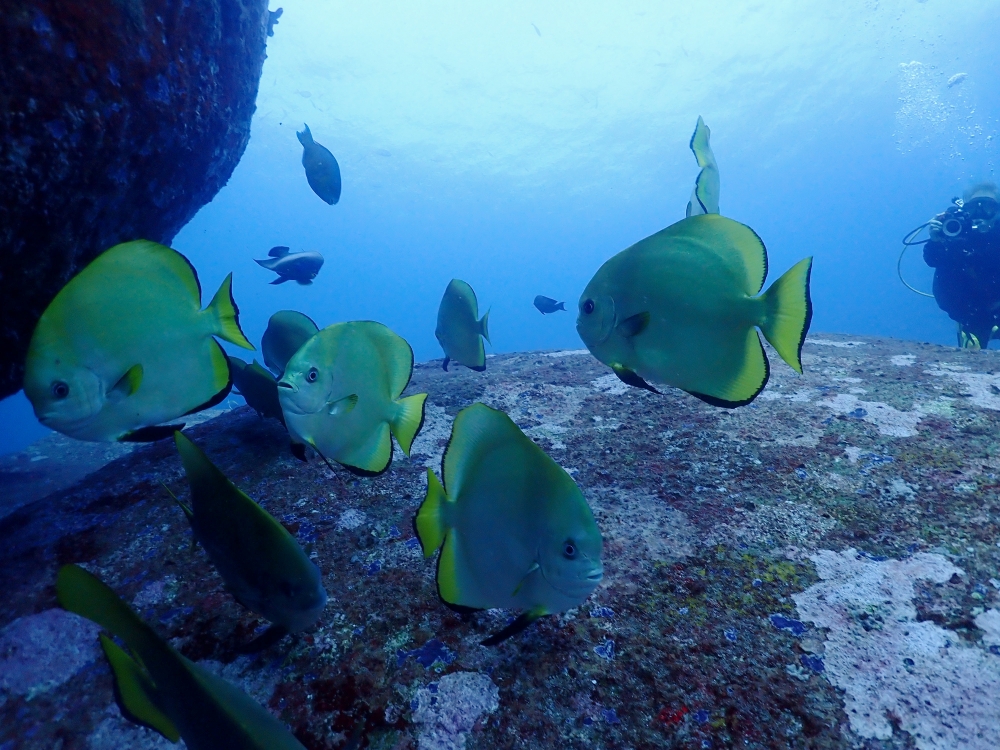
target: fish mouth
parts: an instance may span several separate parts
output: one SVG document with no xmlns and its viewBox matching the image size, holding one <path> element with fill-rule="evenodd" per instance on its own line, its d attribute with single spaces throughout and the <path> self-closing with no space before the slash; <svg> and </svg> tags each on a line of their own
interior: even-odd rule
<svg viewBox="0 0 1000 750">
<path fill-rule="evenodd" d="M 280 388 L 286 389 L 294 393 L 298 391 L 297 387 L 293 384 L 283 380 L 277 383 L 277 387 Z"/>
<path fill-rule="evenodd" d="M 592 572 L 587 576 L 587 580 L 595 583 L 599 583 L 603 578 L 603 567 L 597 569 Z"/>
</svg>

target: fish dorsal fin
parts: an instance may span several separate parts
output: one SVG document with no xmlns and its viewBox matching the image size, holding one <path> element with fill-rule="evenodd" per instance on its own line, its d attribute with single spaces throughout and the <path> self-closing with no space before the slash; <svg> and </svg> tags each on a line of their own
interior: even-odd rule
<svg viewBox="0 0 1000 750">
<path fill-rule="evenodd" d="M 189 506 L 182 501 L 161 481 L 161 485 L 181 508 L 190 521 L 193 517 L 193 511 L 190 506 Z"/>
<path fill-rule="evenodd" d="M 344 397 L 327 403 L 327 410 L 329 415 L 334 416 L 344 415 L 350 413 L 356 406 L 358 402 L 358 394 L 351 394 Z"/>
<path fill-rule="evenodd" d="M 686 216 L 705 214 L 719 214 L 720 177 L 717 163 L 710 145 L 710 130 L 700 115 L 690 142 L 690 147 L 701 170 L 696 180 L 687 209 Z"/>
<path fill-rule="evenodd" d="M 115 384 L 110 390 L 108 394 L 111 400 L 118 400 L 126 398 L 134 394 L 139 388 L 143 378 L 144 369 L 141 363 L 137 363 L 128 369 Z"/>
<path fill-rule="evenodd" d="M 353 325 L 363 327 L 372 345 L 376 350 L 382 360 L 386 372 L 390 390 L 389 397 L 393 400 L 397 399 L 409 383 L 413 368 L 413 357 L 412 348 L 404 339 L 382 324 L 370 321 L 362 321 Z"/>
<path fill-rule="evenodd" d="M 650 313 L 647 311 L 638 313 L 629 317 L 618 324 L 617 329 L 620 334 L 626 338 L 631 338 L 643 332 L 647 327 L 650 321 Z"/>
<path fill-rule="evenodd" d="M 640 376 L 632 370 L 620 364 L 612 363 L 611 366 L 617 377 L 623 382 L 631 386 L 650 391 L 659 394 L 659 391 L 650 385 Z"/>
<path fill-rule="evenodd" d="M 461 494 L 465 473 L 479 461 L 481 457 L 499 445 L 516 441 L 528 440 L 508 416 L 502 411 L 491 408 L 481 403 L 475 403 L 460 411 L 453 422 L 452 433 L 442 460 L 442 472 L 444 484 L 450 497 L 457 501 Z"/>
<path fill-rule="evenodd" d="M 655 235 L 661 242 L 673 239 L 685 241 L 703 252 L 711 251 L 730 262 L 737 260 L 745 272 L 745 293 L 750 296 L 758 294 L 762 288 L 768 271 L 767 251 L 762 240 L 750 227 L 717 214 L 705 214 L 684 219 L 668 227 Z"/>
<path fill-rule="evenodd" d="M 511 594 L 511 597 L 515 597 L 519 592 L 531 574 L 540 570 L 540 566 L 538 562 L 534 562 L 529 569 L 519 582 Z"/>
<path fill-rule="evenodd" d="M 273 258 L 278 258 L 283 257 L 289 254 L 290 248 L 287 246 L 276 246 L 269 249 L 268 255 Z"/>
<path fill-rule="evenodd" d="M 155 686 L 136 661 L 102 632 L 99 637 L 102 648 L 114 675 L 114 696 L 123 716 L 128 720 L 157 732 L 172 743 L 178 742 L 180 735 L 176 727 L 155 703 Z"/>
</svg>

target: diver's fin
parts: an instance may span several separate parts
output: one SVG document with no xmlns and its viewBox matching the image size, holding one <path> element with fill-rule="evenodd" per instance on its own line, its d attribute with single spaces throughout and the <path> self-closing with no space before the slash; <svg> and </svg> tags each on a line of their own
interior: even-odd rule
<svg viewBox="0 0 1000 750">
<path fill-rule="evenodd" d="M 616 330 L 625 338 L 631 338 L 641 333 L 647 328 L 650 321 L 650 313 L 647 311 L 633 315 L 619 323 Z"/>
<path fill-rule="evenodd" d="M 246 338 L 239 325 L 239 311 L 232 294 L 232 272 L 225 279 L 207 309 L 214 316 L 216 323 L 213 333 L 223 339 L 243 348 L 254 350 L 255 348 Z"/>
<path fill-rule="evenodd" d="M 168 438 L 173 437 L 174 432 L 182 430 L 185 426 L 183 422 L 179 424 L 157 425 L 144 427 L 127 433 L 118 439 L 121 442 L 152 442 Z"/>
<path fill-rule="evenodd" d="M 303 462 L 307 462 L 307 459 L 305 451 L 305 444 L 292 441 L 290 444 L 290 451 L 294 457 Z"/>
<path fill-rule="evenodd" d="M 175 726 L 154 702 L 155 686 L 136 661 L 130 656 L 110 638 L 101 632 L 99 636 L 101 646 L 114 675 L 114 693 L 115 699 L 124 718 L 136 724 L 152 729 L 174 744 L 181 737 Z"/>
<path fill-rule="evenodd" d="M 494 646 L 515 635 L 523 631 L 539 618 L 548 614 L 545 609 L 540 607 L 524 612 L 509 625 L 497 633 L 481 641 L 481 645 L 486 646 Z"/>
<path fill-rule="evenodd" d="M 427 396 L 425 392 L 397 400 L 393 405 L 395 413 L 390 422 L 390 430 L 397 440 L 405 455 L 409 456 L 413 441 L 424 424 L 425 408 Z"/>
<path fill-rule="evenodd" d="M 293 280 L 291 277 L 285 276 L 278 276 L 277 278 L 270 282 L 270 285 L 279 285 L 287 282 Z"/>
<path fill-rule="evenodd" d="M 480 320 L 479 323 L 480 332 L 483 337 L 487 342 L 491 343 L 489 333 L 488 327 L 489 309 Z"/>
<path fill-rule="evenodd" d="M 286 246 L 275 246 L 270 249 L 267 256 L 274 258 L 280 258 L 285 256 L 289 254 L 290 248 Z"/>
<path fill-rule="evenodd" d="M 358 400 L 357 394 L 351 394 L 335 401 L 328 402 L 327 406 L 329 415 L 334 416 L 346 414 L 350 412 L 356 407 Z"/>
<path fill-rule="evenodd" d="M 445 539 L 446 529 L 444 517 L 444 503 L 449 501 L 445 489 L 431 468 L 427 468 L 427 492 L 424 500 L 419 509 L 414 521 L 415 528 L 425 557 L 429 557 L 440 548 Z"/>
<path fill-rule="evenodd" d="M 512 597 L 517 595 L 530 575 L 536 571 L 540 570 L 540 566 L 536 561 L 529 569 L 517 585 L 511 595 Z"/>
<path fill-rule="evenodd" d="M 808 257 L 799 262 L 787 271 L 762 295 L 765 305 L 765 311 L 760 327 L 767 340 L 796 372 L 802 374 L 801 350 L 808 331 L 812 315 L 812 307 L 810 293 L 810 281 L 812 258 Z"/>
<path fill-rule="evenodd" d="M 190 521 L 194 516 L 192 508 L 179 499 L 166 485 L 165 483 L 161 482 L 161 485 L 181 508 Z M 175 440 L 176 442 L 176 435 Z"/>
<path fill-rule="evenodd" d="M 109 391 L 109 397 L 121 399 L 132 395 L 137 391 L 142 381 L 144 369 L 141 363 L 137 363 L 128 369 L 124 374 Z"/>
<path fill-rule="evenodd" d="M 446 356 L 443 361 L 442 365 L 442 369 L 447 372 L 450 360 L 450 357 Z"/>
<path fill-rule="evenodd" d="M 259 652 L 277 643 L 289 633 L 288 629 L 284 626 L 272 624 L 259 636 L 247 643 L 237 648 L 236 652 L 240 654 L 250 654 Z"/>
<path fill-rule="evenodd" d="M 613 371 L 621 381 L 631 386 L 644 389 L 659 394 L 660 392 L 650 385 L 634 371 L 619 364 L 611 364 Z"/>
</svg>

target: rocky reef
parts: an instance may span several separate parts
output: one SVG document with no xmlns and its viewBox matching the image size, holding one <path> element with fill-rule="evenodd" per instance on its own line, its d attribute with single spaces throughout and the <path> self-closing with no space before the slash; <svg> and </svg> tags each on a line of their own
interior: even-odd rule
<svg viewBox="0 0 1000 750">
<path fill-rule="evenodd" d="M 206 0 L 194 3 L 162 0 L 5 0 L 0 19 L 0 237 L 0 399 L 20 389 L 24 357 L 36 320 L 60 288 L 96 254 L 119 242 L 140 238 L 169 243 L 182 226 L 227 183 L 248 142 L 269 25 L 267 0 Z"/>
<path fill-rule="evenodd" d="M 188 431 L 223 471 L 312 548 L 331 599 L 317 627 L 250 657 L 235 653 L 264 624 L 230 597 L 161 482 L 184 499 L 188 486 L 170 441 L 137 448 L 65 489 L 13 510 L 0 523 L 0 748 L 166 748 L 168 742 L 121 719 L 93 628 L 56 608 L 53 585 L 58 565 L 76 561 L 102 577 L 182 652 L 238 684 L 281 718 L 310 750 L 356 747 L 433 750 L 459 748 L 994 748 L 1000 741 L 1000 493 L 1000 355 L 885 339 L 821 335 L 805 343 L 803 377 L 776 363 L 769 387 L 751 406 L 734 410 L 716 409 L 677 391 L 660 396 L 625 386 L 584 351 L 538 352 L 491 357 L 486 372 L 441 371 L 439 361 L 417 366 L 409 391 L 430 393 L 427 421 L 409 459 L 399 455 L 384 476 L 363 478 L 291 457 L 282 427 L 239 407 Z M 504 409 L 577 480 L 593 508 L 605 540 L 605 581 L 580 609 L 542 620 L 497 648 L 480 647 L 479 640 L 508 622 L 510 611 L 455 614 L 437 601 L 434 562 L 423 559 L 410 522 L 425 491 L 425 468 L 438 466 L 454 414 L 476 399 Z"/>
</svg>

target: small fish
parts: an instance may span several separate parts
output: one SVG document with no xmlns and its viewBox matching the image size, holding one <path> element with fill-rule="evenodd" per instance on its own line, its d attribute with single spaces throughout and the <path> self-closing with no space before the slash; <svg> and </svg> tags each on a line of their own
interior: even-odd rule
<svg viewBox="0 0 1000 750">
<path fill-rule="evenodd" d="M 301 285 L 309 285 L 315 279 L 324 263 L 324 257 L 318 251 L 307 251 L 296 253 L 289 253 L 289 248 L 285 246 L 276 246 L 269 251 L 270 258 L 262 260 L 254 259 L 259 265 L 278 274 L 278 278 L 269 283 L 276 285 L 295 280 Z"/>
<path fill-rule="evenodd" d="M 769 379 L 769 364 L 757 328 L 795 371 L 802 373 L 801 350 L 812 317 L 809 285 L 812 258 L 807 258 L 796 264 L 761 295 L 767 269 L 766 249 L 753 229 L 713 213 L 687 217 L 615 255 L 598 270 L 580 298 L 577 330 L 588 349 L 627 384 L 657 392 L 646 380 L 677 387 L 711 404 L 730 408 L 747 404 L 759 394 Z"/>
<path fill-rule="evenodd" d="M 277 719 L 238 688 L 181 655 L 145 623 L 103 582 L 76 565 L 65 565 L 58 573 L 56 585 L 57 600 L 62 607 L 99 625 L 124 643 L 124 649 L 102 632 L 100 643 L 114 675 L 116 701 L 125 719 L 153 730 L 175 744 L 182 737 L 190 750 L 305 750 Z"/>
<path fill-rule="evenodd" d="M 448 605 L 475 609 L 516 608 L 524 613 L 506 628 L 482 642 L 492 646 L 524 629 L 541 616 L 562 612 L 580 605 L 602 580 L 602 538 L 586 500 L 572 478 L 502 412 L 477 403 L 457 413 L 442 464 L 443 485 L 429 468 L 427 493 L 414 522 L 426 558 L 441 548 L 436 575 L 440 598 Z"/>
<path fill-rule="evenodd" d="M 337 160 L 329 150 L 314 141 L 309 126 L 304 124 L 303 132 L 297 132 L 297 136 L 304 149 L 302 163 L 306 173 L 308 183 L 314 192 L 328 204 L 333 205 L 338 202 L 341 194 L 341 177 L 340 170 Z"/>
<path fill-rule="evenodd" d="M 142 240 L 116 245 L 95 258 L 58 293 L 39 319 L 30 343 L 23 387 L 41 424 L 76 439 L 94 441 L 133 441 L 163 439 L 181 426 L 160 424 L 220 403 L 231 390 L 228 358 L 214 336 L 252 350 L 239 325 L 238 310 L 231 292 L 231 273 L 224 281 L 207 308 L 201 311 L 201 289 L 196 272 L 184 255 L 157 243 Z"/>
<path fill-rule="evenodd" d="M 413 353 L 407 342 L 382 324 L 370 321 L 358 321 L 331 325 L 313 336 L 290 359 L 278 385 L 280 401 L 295 452 L 303 457 L 297 445 L 309 445 L 325 460 L 334 460 L 355 473 L 369 475 L 383 473 L 391 464 L 393 452 L 391 436 L 395 436 L 404 453 L 408 455 L 413 441 L 423 424 L 426 393 L 400 398 L 412 375 Z"/>
<path fill-rule="evenodd" d="M 254 360 L 252 364 L 248 364 L 244 360 L 231 356 L 229 360 L 232 380 L 235 388 L 251 408 L 262 418 L 269 417 L 279 420 L 284 424 L 283 416 L 278 397 L 277 382 L 274 376 L 262 367 Z"/>
<path fill-rule="evenodd" d="M 949 78 L 947 82 L 947 87 L 950 88 L 962 83 L 967 77 L 967 73 L 963 72 L 954 75 Z"/>
<path fill-rule="evenodd" d="M 303 344 L 319 330 L 315 323 L 307 316 L 297 311 L 283 310 L 275 313 L 271 316 L 261 342 L 261 348 L 265 364 L 276 377 L 280 378 L 288 361 Z"/>
<path fill-rule="evenodd" d="M 272 622 L 272 628 L 258 639 L 262 645 L 269 645 L 287 634 L 302 631 L 315 623 L 327 602 L 320 572 L 289 532 L 268 513 L 227 479 L 223 474 L 191 440 L 179 432 L 173 436 L 191 487 L 191 506 L 179 502 L 190 522 L 195 538 L 204 548 L 223 579 L 227 589 L 241 604 Z M 243 651 L 259 650 L 253 641 Z"/>
<path fill-rule="evenodd" d="M 446 355 L 442 367 L 446 372 L 450 361 L 454 361 L 476 371 L 485 371 L 485 349 L 480 336 L 489 342 L 488 322 L 489 312 L 478 320 L 478 305 L 475 293 L 468 283 L 454 278 L 447 287 L 439 307 L 437 323 L 435 334 Z"/>
<path fill-rule="evenodd" d="M 537 295 L 534 299 L 534 305 L 543 315 L 553 313 L 560 310 L 565 311 L 565 302 L 558 302 L 554 299 L 541 295 Z"/>
<path fill-rule="evenodd" d="M 719 214 L 720 176 L 717 163 L 710 145 L 710 130 L 700 115 L 689 145 L 701 170 L 696 180 L 686 211 L 686 217 L 704 214 Z"/>
</svg>

